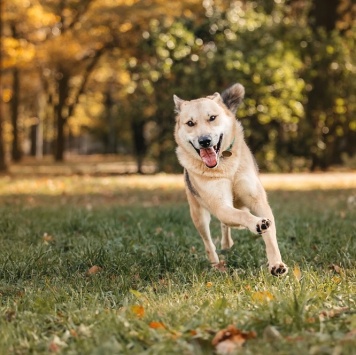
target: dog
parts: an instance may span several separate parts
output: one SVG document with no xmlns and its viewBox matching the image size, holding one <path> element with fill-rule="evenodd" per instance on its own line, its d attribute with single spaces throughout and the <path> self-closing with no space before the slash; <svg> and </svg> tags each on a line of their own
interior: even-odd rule
<svg viewBox="0 0 356 355">
<path fill-rule="evenodd" d="M 266 193 L 259 179 L 257 165 L 251 152 L 245 142 L 242 125 L 236 118 L 237 108 L 244 98 L 245 90 L 243 86 L 237 83 L 225 90 L 221 95 L 217 92 L 209 96 L 188 101 L 173 95 L 176 116 L 174 133 L 174 137 L 177 144 L 176 154 L 180 163 L 184 169 L 185 188 L 193 222 L 203 241 L 208 258 L 213 267 L 220 269 L 225 269 L 223 265 L 219 260 L 216 249 L 211 237 L 209 224 L 212 215 L 216 217 L 221 223 L 222 236 L 221 241 L 221 248 L 225 250 L 232 247 L 231 228 L 248 228 L 252 233 L 262 235 L 266 248 L 269 269 L 272 275 L 279 276 L 288 273 L 288 268 L 282 260 L 277 241 L 274 217 L 267 199 Z"/>
</svg>

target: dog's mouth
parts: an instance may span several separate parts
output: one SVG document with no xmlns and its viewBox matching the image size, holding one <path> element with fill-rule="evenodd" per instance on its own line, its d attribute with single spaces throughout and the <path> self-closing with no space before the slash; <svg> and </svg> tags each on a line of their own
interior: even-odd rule
<svg viewBox="0 0 356 355">
<path fill-rule="evenodd" d="M 192 144 L 202 160 L 208 168 L 213 168 L 217 166 L 219 162 L 219 154 L 221 146 L 223 135 L 222 133 L 217 144 L 211 147 L 198 149 Z"/>
</svg>

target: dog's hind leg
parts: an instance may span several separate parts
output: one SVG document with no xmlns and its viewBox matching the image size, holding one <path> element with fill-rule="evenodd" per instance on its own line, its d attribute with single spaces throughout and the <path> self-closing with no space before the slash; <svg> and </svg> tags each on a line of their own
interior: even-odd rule
<svg viewBox="0 0 356 355">
<path fill-rule="evenodd" d="M 225 224 L 223 223 L 221 223 L 221 230 L 222 234 L 221 245 L 221 249 L 223 250 L 230 249 L 233 245 L 234 243 L 231 237 L 231 228 Z"/>
<path fill-rule="evenodd" d="M 208 210 L 202 207 L 198 202 L 193 196 L 188 194 L 188 198 L 190 207 L 190 211 L 193 222 L 203 241 L 208 258 L 212 266 L 219 266 L 219 260 L 218 256 L 216 252 L 216 248 L 212 240 L 210 232 L 210 224 L 211 216 Z"/>
</svg>

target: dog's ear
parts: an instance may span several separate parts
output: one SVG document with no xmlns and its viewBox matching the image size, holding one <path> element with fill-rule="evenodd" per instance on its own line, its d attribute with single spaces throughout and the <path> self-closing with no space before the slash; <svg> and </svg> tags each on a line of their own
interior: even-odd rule
<svg viewBox="0 0 356 355">
<path fill-rule="evenodd" d="M 222 101 L 222 99 L 219 93 L 217 92 L 216 92 L 212 95 L 207 96 L 207 98 L 217 102 Z"/>
<path fill-rule="evenodd" d="M 175 104 L 175 112 L 178 114 L 179 113 L 181 109 L 181 105 L 183 104 L 184 100 L 175 95 L 173 95 L 173 99 Z"/>
<path fill-rule="evenodd" d="M 240 84 L 236 83 L 224 91 L 221 95 L 222 99 L 224 103 L 230 111 L 234 114 L 236 114 L 237 109 L 244 97 L 245 91 L 244 87 Z"/>
</svg>

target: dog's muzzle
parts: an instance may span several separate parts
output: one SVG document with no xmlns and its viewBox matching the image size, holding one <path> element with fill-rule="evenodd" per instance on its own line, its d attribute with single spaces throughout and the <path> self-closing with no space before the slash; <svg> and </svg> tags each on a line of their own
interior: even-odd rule
<svg viewBox="0 0 356 355">
<path fill-rule="evenodd" d="M 202 160 L 208 168 L 213 168 L 217 166 L 219 162 L 219 154 L 221 146 L 223 135 L 224 134 L 221 134 L 218 142 L 216 145 L 212 146 L 212 140 L 211 136 L 207 135 L 201 136 L 198 138 L 198 142 L 201 148 L 197 149 L 192 142 L 190 142 L 199 155 Z"/>
</svg>

